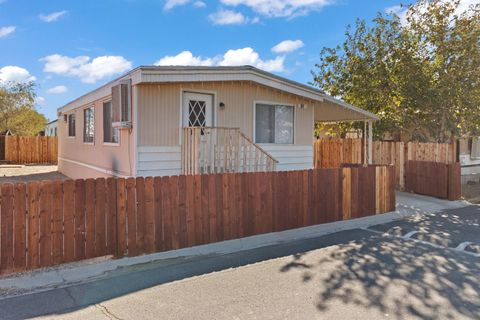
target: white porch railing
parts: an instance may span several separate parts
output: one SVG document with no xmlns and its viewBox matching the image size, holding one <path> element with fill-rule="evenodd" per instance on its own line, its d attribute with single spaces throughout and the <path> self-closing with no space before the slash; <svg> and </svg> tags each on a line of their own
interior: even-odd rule
<svg viewBox="0 0 480 320">
<path fill-rule="evenodd" d="M 250 172 L 275 171 L 278 160 L 276 160 L 242 133 L 238 128 L 214 127 L 186 127 L 182 129 L 182 173 L 187 175 L 213 173 L 236 172 Z"/>
</svg>

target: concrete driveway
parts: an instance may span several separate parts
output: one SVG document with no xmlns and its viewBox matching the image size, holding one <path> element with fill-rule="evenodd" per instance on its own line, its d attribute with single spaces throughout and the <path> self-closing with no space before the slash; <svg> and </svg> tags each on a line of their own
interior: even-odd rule
<svg viewBox="0 0 480 320">
<path fill-rule="evenodd" d="M 480 242 L 480 206 L 470 206 L 465 208 L 414 217 L 361 229 L 340 232 L 317 238 L 282 244 L 231 254 L 189 258 L 179 258 L 116 270 L 100 280 L 18 297 L 0 300 L 0 319 L 20 319 L 37 317 L 41 319 L 389 319 L 480 319 L 480 257 L 478 249 Z"/>
</svg>

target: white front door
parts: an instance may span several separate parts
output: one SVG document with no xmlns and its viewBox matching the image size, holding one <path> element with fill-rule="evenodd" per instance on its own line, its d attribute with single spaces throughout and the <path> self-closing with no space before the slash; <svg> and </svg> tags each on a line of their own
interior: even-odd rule
<svg viewBox="0 0 480 320">
<path fill-rule="evenodd" d="M 209 94 L 196 93 L 192 92 L 183 92 L 183 127 L 212 127 L 213 123 L 212 119 L 213 117 L 213 96 Z"/>
</svg>

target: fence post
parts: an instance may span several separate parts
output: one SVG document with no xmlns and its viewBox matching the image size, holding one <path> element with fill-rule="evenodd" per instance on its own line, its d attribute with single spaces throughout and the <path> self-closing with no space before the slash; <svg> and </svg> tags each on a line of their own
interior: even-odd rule
<svg viewBox="0 0 480 320">
<path fill-rule="evenodd" d="M 449 164 L 447 165 L 448 177 L 448 190 L 447 192 L 448 196 L 448 200 L 452 201 L 457 200 L 461 198 L 461 170 L 460 163 L 456 162 L 456 163 Z"/>
<path fill-rule="evenodd" d="M 342 215 L 343 220 L 346 220 L 351 219 L 351 168 L 346 168 L 346 167 L 342 169 L 342 199 L 343 217 Z"/>
</svg>

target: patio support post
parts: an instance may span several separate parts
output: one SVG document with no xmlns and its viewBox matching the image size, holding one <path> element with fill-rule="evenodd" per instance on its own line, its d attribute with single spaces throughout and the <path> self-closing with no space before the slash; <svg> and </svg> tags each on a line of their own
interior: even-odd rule
<svg viewBox="0 0 480 320">
<path fill-rule="evenodd" d="M 364 120 L 364 124 L 363 137 L 364 149 L 363 147 L 364 155 L 363 160 L 364 165 L 367 165 L 368 161 L 367 163 L 367 122 L 368 121 Z"/>
<path fill-rule="evenodd" d="M 372 156 L 373 154 L 373 140 L 372 142 L 373 136 L 373 123 L 370 119 L 368 122 L 369 131 L 368 129 L 368 164 L 372 164 L 373 162 Z"/>
</svg>

